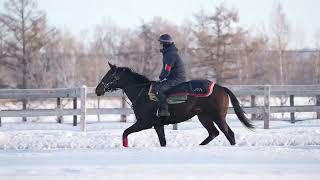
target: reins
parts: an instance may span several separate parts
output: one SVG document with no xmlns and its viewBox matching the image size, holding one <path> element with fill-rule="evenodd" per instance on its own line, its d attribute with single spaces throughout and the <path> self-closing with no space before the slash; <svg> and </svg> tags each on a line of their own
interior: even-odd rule
<svg viewBox="0 0 320 180">
<path fill-rule="evenodd" d="M 125 98 L 125 100 L 127 104 L 133 108 L 135 104 L 142 94 L 143 90 L 144 92 L 145 87 L 143 88 L 142 88 L 135 99 L 135 101 L 134 99 L 131 103 L 131 106 L 130 104 Z M 151 84 L 151 82 L 147 82 L 149 83 L 144 83 L 131 86 L 124 88 L 123 89 L 123 93 L 125 89 L 129 89 L 135 87 L 145 86 L 146 85 Z"/>
<path fill-rule="evenodd" d="M 144 83 L 130 86 L 125 88 L 123 88 L 123 90 L 128 89 L 135 87 L 138 87 L 151 84 L 153 82 L 147 82 L 149 83 Z"/>
<path fill-rule="evenodd" d="M 127 104 L 133 108 L 135 104 L 140 97 L 145 88 L 142 88 L 135 99 L 135 100 L 131 102 L 131 104 L 125 99 L 124 99 Z"/>
</svg>

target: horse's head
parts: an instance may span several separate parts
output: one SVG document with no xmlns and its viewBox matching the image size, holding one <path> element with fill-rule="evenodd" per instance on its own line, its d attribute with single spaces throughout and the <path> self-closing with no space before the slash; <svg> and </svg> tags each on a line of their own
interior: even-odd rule
<svg viewBox="0 0 320 180">
<path fill-rule="evenodd" d="M 119 88 L 123 88 L 127 81 L 126 79 L 125 72 L 126 69 L 118 67 L 109 63 L 110 69 L 102 79 L 96 88 L 95 93 L 96 91 L 97 96 L 101 96 L 102 95 L 106 92 L 113 91 L 119 89 Z"/>
</svg>

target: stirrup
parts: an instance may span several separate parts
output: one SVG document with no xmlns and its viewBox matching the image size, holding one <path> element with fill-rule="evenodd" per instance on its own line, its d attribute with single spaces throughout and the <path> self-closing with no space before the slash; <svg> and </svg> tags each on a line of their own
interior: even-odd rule
<svg viewBox="0 0 320 180">
<path fill-rule="evenodd" d="M 159 110 L 159 107 L 157 110 L 156 116 L 157 114 L 157 117 L 163 117 L 170 116 L 170 114 L 167 110 L 166 112 L 164 111 Z"/>
</svg>

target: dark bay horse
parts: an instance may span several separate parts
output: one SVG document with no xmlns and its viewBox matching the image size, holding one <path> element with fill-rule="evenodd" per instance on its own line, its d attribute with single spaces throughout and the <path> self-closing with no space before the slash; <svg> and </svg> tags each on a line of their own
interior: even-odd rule
<svg viewBox="0 0 320 180">
<path fill-rule="evenodd" d="M 97 96 L 101 96 L 106 92 L 122 89 L 132 103 L 132 107 L 137 121 L 123 132 L 123 146 L 128 148 L 128 138 L 129 134 L 154 127 L 159 139 L 161 146 L 166 146 L 166 142 L 164 129 L 164 125 L 179 123 L 187 120 L 197 115 L 200 122 L 208 132 L 208 137 L 199 145 L 205 145 L 219 135 L 219 132 L 214 124 L 214 122 L 224 134 L 232 146 L 236 144 L 233 131 L 230 128 L 226 122 L 226 117 L 230 98 L 234 109 L 237 116 L 244 126 L 252 130 L 254 127 L 247 118 L 236 97 L 228 88 L 215 84 L 212 94 L 207 97 L 193 97 L 189 96 L 187 101 L 183 103 L 169 105 L 170 117 L 162 118 L 157 117 L 156 113 L 158 106 L 157 102 L 151 101 L 148 96 L 148 91 L 152 82 L 144 76 L 137 73 L 126 67 L 117 67 L 109 63 L 110 69 L 100 82 L 96 88 L 96 92 Z"/>
</svg>

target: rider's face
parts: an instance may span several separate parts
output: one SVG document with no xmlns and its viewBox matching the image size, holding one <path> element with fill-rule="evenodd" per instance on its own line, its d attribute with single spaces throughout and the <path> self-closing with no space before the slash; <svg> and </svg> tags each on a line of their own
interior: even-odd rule
<svg viewBox="0 0 320 180">
<path fill-rule="evenodd" d="M 163 43 L 160 42 L 159 45 L 160 52 L 163 52 Z"/>
</svg>

